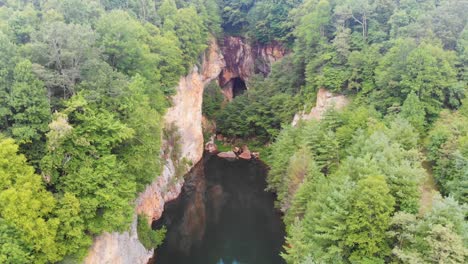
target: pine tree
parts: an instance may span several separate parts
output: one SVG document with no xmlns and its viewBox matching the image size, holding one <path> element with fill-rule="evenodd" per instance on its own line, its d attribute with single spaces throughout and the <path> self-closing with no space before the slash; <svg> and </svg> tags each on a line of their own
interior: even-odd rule
<svg viewBox="0 0 468 264">
<path fill-rule="evenodd" d="M 356 188 L 350 198 L 350 213 L 346 219 L 346 231 L 344 244 L 350 249 L 350 260 L 358 262 L 378 258 L 382 258 L 390 253 L 389 246 L 386 240 L 386 232 L 389 227 L 394 204 L 394 198 L 390 195 L 389 190 L 384 177 L 380 176 L 370 176 L 359 181 Z"/>
<path fill-rule="evenodd" d="M 425 128 L 425 112 L 423 104 L 420 101 L 418 97 L 413 90 L 407 97 L 403 104 L 402 108 L 401 109 L 401 113 L 402 117 L 406 119 L 421 133 L 423 133 Z"/>
</svg>

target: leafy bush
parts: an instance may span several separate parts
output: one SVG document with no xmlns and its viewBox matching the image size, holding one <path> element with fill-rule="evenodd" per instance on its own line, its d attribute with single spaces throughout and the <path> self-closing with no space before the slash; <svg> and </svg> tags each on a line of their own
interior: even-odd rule
<svg viewBox="0 0 468 264">
<path fill-rule="evenodd" d="M 143 215 L 138 215 L 137 224 L 137 228 L 138 238 L 139 240 L 144 246 L 148 250 L 156 248 L 163 243 L 165 236 L 167 229 L 164 227 L 158 230 L 154 230 L 149 226 L 147 222 L 147 218 Z"/>
<path fill-rule="evenodd" d="M 203 115 L 207 117 L 209 119 L 214 119 L 219 111 L 221 110 L 222 102 L 224 101 L 224 97 L 219 86 L 216 81 L 212 81 L 204 90 L 203 95 L 203 100 L 202 111 Z"/>
</svg>

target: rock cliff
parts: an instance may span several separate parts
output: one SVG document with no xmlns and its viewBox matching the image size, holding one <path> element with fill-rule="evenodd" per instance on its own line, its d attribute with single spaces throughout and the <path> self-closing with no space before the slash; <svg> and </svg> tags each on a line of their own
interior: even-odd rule
<svg viewBox="0 0 468 264">
<path fill-rule="evenodd" d="M 320 88 L 317 94 L 316 106 L 312 108 L 312 109 L 308 114 L 304 111 L 296 114 L 292 122 L 292 126 L 296 126 L 300 120 L 308 120 L 312 119 L 319 120 L 321 119 L 323 114 L 330 108 L 341 109 L 348 105 L 349 101 L 344 95 L 335 95 L 329 91 L 323 88 Z"/>
<path fill-rule="evenodd" d="M 175 179 L 176 170 L 172 160 L 167 159 L 162 174 L 139 195 L 135 202 L 135 215 L 134 220 L 129 231 L 121 233 L 105 233 L 95 238 L 94 242 L 84 263 L 89 264 L 107 264 L 146 263 L 153 256 L 153 250 L 146 250 L 139 241 L 136 230 L 137 223 L 136 218 L 137 213 L 143 213 L 149 217 L 149 222 L 160 218 L 164 209 L 164 203 L 174 199 L 179 195 L 183 184 L 183 178 Z M 190 161 L 194 166 L 202 157 L 203 151 L 202 116 L 201 108 L 204 86 L 217 77 L 225 66 L 225 62 L 220 49 L 215 40 L 212 40 L 204 56 L 201 68 L 196 67 L 186 76 L 181 78 L 175 94 L 172 99 L 173 104 L 165 116 L 165 126 L 175 126 L 180 136 L 181 156 Z M 187 167 L 187 171 L 191 168 Z"/>
<path fill-rule="evenodd" d="M 286 53 L 286 49 L 278 43 L 274 43 L 265 45 L 255 44 L 252 45 L 248 43 L 241 37 L 228 36 L 223 39 L 222 51 L 226 63 L 219 77 L 219 84 L 223 89 L 223 94 L 227 100 L 232 100 L 234 93 L 234 79 L 239 78 L 245 83 L 254 74 L 262 74 L 265 76 L 270 73 L 272 63 L 282 58 Z"/>
</svg>

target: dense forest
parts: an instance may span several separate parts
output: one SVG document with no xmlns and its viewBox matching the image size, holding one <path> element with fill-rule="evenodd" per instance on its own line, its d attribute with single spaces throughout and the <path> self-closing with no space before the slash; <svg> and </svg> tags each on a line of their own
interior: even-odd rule
<svg viewBox="0 0 468 264">
<path fill-rule="evenodd" d="M 50 263 L 64 260 L 79 260 L 85 256 L 94 236 L 106 232 L 127 230 L 133 216 L 133 201 L 139 191 L 159 175 L 161 168 L 160 154 L 162 127 L 161 118 L 169 104 L 168 98 L 179 79 L 197 62 L 199 54 L 206 48 L 209 35 L 220 33 L 220 17 L 215 1 L 199 1 L 193 4 L 186 1 L 138 1 L 50 0 L 19 1 L 0 1 L 0 132 L 0 263 Z"/>
<path fill-rule="evenodd" d="M 277 205 L 285 214 L 287 236 L 283 256 L 287 263 L 465 263 L 468 257 L 467 215 L 468 179 L 468 102 L 466 98 L 468 76 L 466 72 L 468 43 L 467 15 L 468 5 L 466 1 L 420 1 L 316 0 L 292 1 L 225 1 L 222 15 L 224 31 L 245 36 L 255 42 L 279 42 L 289 47 L 292 53 L 274 65 L 269 77 L 258 76 L 249 81 L 249 91 L 219 111 L 215 117 L 221 132 L 229 136 L 273 143 L 269 149 L 269 189 L 279 194 Z M 328 110 L 321 121 L 302 122 L 296 127 L 290 126 L 294 113 L 312 108 L 319 87 L 345 95 L 353 101 L 344 111 Z"/>
<path fill-rule="evenodd" d="M 468 2 L 461 0 L 98 0 L 0 0 L 0 263 L 48 263 L 83 260 L 94 236 L 107 232 L 128 230 L 133 216 L 133 201 L 138 193 L 160 174 L 162 163 L 160 152 L 163 134 L 163 117 L 180 77 L 200 62 L 200 57 L 212 37 L 240 36 L 251 43 L 275 43 L 288 49 L 288 55 L 273 65 L 269 76 L 257 75 L 248 80 L 248 91 L 225 104 L 218 84 L 212 83 L 205 90 L 203 110 L 206 116 L 216 121 L 217 129 L 225 136 L 255 141 L 267 147 L 268 157 L 264 157 L 269 166 L 268 188 L 278 194 L 277 207 L 283 211 L 287 235 L 282 255 L 287 263 L 465 263 L 468 257 L 467 203 L 468 199 L 468 77 L 466 70 L 468 63 Z M 318 88 L 346 95 L 352 103 L 343 111 L 328 110 L 321 121 L 300 122 L 295 128 L 290 125 L 295 113 L 313 108 Z M 161 234 L 147 229 L 141 240 L 148 249 L 161 243 Z"/>
</svg>

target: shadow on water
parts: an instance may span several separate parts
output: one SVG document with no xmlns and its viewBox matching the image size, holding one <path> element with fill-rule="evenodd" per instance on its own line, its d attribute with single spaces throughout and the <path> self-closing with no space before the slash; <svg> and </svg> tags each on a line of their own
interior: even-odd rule
<svg viewBox="0 0 468 264">
<path fill-rule="evenodd" d="M 161 219 L 153 223 L 153 228 L 159 228 L 163 225 L 167 225 L 168 231 L 164 243 L 156 250 L 153 262 L 157 264 L 250 264 L 275 264 L 284 263 L 279 255 L 284 239 L 284 227 L 278 211 L 274 209 L 274 195 L 264 191 L 265 187 L 266 167 L 259 161 L 229 161 L 213 156 L 207 156 L 187 175 L 182 193 L 178 199 L 166 204 L 164 213 Z"/>
</svg>

